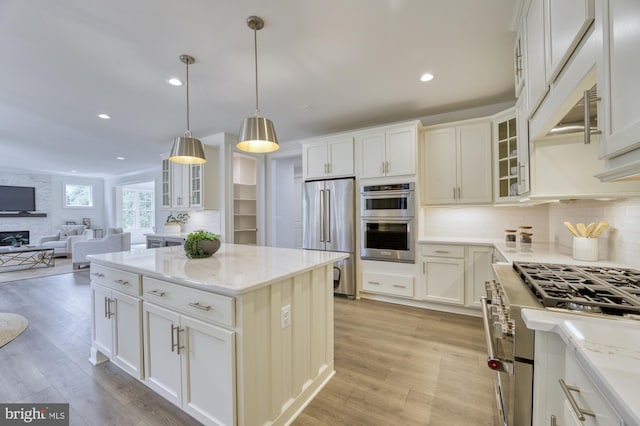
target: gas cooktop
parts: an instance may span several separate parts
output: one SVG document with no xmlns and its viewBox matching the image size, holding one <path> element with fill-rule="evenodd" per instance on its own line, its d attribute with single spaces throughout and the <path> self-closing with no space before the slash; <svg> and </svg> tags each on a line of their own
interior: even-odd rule
<svg viewBox="0 0 640 426">
<path fill-rule="evenodd" d="M 514 262 L 512 266 L 543 305 L 548 307 L 617 315 L 632 314 L 640 314 L 640 271 L 631 269 L 601 266 L 584 266 L 557 264 Z"/>
</svg>

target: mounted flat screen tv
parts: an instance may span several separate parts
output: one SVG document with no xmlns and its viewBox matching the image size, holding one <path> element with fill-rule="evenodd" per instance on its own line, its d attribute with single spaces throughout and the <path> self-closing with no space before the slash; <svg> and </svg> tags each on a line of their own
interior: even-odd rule
<svg viewBox="0 0 640 426">
<path fill-rule="evenodd" d="M 36 211 L 35 188 L 33 187 L 7 186 L 0 186 L 0 211 L 9 212 L 32 212 Z"/>
</svg>

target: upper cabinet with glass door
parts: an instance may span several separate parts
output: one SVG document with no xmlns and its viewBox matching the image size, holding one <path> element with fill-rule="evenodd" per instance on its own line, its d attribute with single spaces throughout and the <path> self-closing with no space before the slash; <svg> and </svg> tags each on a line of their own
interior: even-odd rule
<svg viewBox="0 0 640 426">
<path fill-rule="evenodd" d="M 162 158 L 161 187 L 161 205 L 163 209 L 195 209 L 216 210 L 220 208 L 220 185 L 219 148 L 207 144 L 203 145 L 207 162 L 201 165 L 189 165 L 170 162 L 166 156 Z"/>
</svg>

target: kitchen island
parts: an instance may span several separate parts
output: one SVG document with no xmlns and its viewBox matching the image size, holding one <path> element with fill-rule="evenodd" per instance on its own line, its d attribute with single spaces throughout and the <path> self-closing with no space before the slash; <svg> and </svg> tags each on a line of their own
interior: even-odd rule
<svg viewBox="0 0 640 426">
<path fill-rule="evenodd" d="M 145 249 L 91 256 L 92 322 L 92 345 L 90 361 L 95 364 L 111 361 L 204 424 L 246 425 L 263 424 L 289 424 L 334 375 L 333 334 L 333 263 L 347 256 L 340 253 L 226 244 L 213 257 L 204 259 L 187 259 L 181 246 Z"/>
</svg>

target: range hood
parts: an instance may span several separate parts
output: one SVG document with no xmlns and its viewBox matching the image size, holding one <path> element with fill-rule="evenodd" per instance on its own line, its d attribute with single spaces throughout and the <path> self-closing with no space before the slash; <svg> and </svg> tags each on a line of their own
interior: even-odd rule
<svg viewBox="0 0 640 426">
<path fill-rule="evenodd" d="M 590 135 L 599 133 L 597 126 L 597 103 L 598 99 L 597 92 L 597 85 L 594 85 L 590 90 L 586 91 L 584 95 L 552 129 L 547 134 L 547 136 L 553 136 L 580 133 L 585 133 L 585 143 L 589 143 Z M 586 127 L 590 131 L 585 131 Z"/>
</svg>

